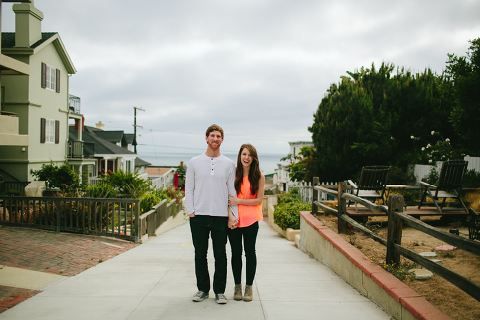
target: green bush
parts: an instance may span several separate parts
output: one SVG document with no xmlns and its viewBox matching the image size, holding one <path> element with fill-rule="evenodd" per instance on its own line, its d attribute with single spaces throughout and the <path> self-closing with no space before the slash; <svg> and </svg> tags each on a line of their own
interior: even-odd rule
<svg viewBox="0 0 480 320">
<path fill-rule="evenodd" d="M 107 184 L 101 184 L 97 185 L 89 185 L 86 189 L 85 197 L 96 198 L 114 198 L 116 197 L 118 193 L 114 188 Z"/>
<path fill-rule="evenodd" d="M 148 191 L 150 191 L 152 187 L 149 181 L 139 177 L 137 173 L 130 172 L 126 172 L 119 170 L 118 172 L 112 173 L 103 176 L 103 181 L 117 190 L 121 194 L 131 194 L 133 198 L 139 198 L 143 194 Z"/>
<path fill-rule="evenodd" d="M 170 203 L 170 201 L 175 199 L 177 203 L 181 203 L 181 201 L 184 196 L 184 191 L 178 190 L 176 190 L 173 186 L 169 186 L 167 187 L 158 189 L 156 192 L 157 197 L 161 200 L 167 199 Z"/>
<path fill-rule="evenodd" d="M 438 183 L 439 177 L 439 173 L 436 169 L 435 167 L 432 167 L 428 175 L 425 176 L 422 180 L 422 181 L 425 180 L 428 184 L 435 185 Z"/>
<path fill-rule="evenodd" d="M 473 170 L 468 170 L 465 174 L 463 182 L 463 187 L 466 188 L 479 188 L 480 186 L 480 173 L 472 169 Z"/>
<path fill-rule="evenodd" d="M 389 173 L 388 178 L 387 184 L 406 185 L 411 185 L 415 183 L 415 177 L 412 171 L 408 169 L 404 168 L 400 168 L 395 166 L 392 166 Z"/>
<path fill-rule="evenodd" d="M 296 229 L 300 229 L 300 218 L 299 211 L 312 211 L 312 203 L 294 202 L 289 202 L 282 204 L 276 206 L 274 212 L 274 221 L 278 226 L 284 230 L 288 228 Z"/>
<path fill-rule="evenodd" d="M 143 194 L 140 198 L 140 212 L 141 214 L 145 213 L 149 211 L 157 204 L 162 200 L 155 194 L 156 193 L 151 192 Z"/>
<path fill-rule="evenodd" d="M 297 188 L 293 188 L 288 192 L 283 193 L 278 195 L 277 198 L 277 203 L 278 205 L 292 202 L 301 202 L 301 198 L 299 194 L 298 195 L 298 190 Z"/>
<path fill-rule="evenodd" d="M 300 218 L 299 211 L 312 211 L 312 204 L 302 202 L 300 197 L 298 194 L 298 189 L 293 189 L 288 192 L 280 194 L 277 198 L 277 204 L 274 211 L 274 221 L 278 226 L 284 230 L 288 228 L 296 229 L 300 229 Z"/>
<path fill-rule="evenodd" d="M 76 172 L 71 169 L 67 164 L 65 164 L 59 167 L 51 161 L 52 162 L 48 165 L 43 164 L 41 169 L 37 170 L 33 170 L 32 175 L 40 181 L 46 181 L 46 182 L 50 188 L 64 188 L 66 187 L 75 188 L 79 186 L 79 178 Z"/>
</svg>

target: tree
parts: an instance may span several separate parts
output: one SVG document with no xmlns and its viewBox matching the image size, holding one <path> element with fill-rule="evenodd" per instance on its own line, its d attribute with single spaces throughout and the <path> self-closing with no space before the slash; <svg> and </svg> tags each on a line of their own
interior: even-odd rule
<svg viewBox="0 0 480 320">
<path fill-rule="evenodd" d="M 453 54 L 448 54 L 449 58 L 447 62 L 446 73 L 453 81 L 453 95 L 455 100 L 453 109 L 451 113 L 451 121 L 455 130 L 461 138 L 461 142 L 466 151 L 471 155 L 480 155 L 480 146 L 477 141 L 480 136 L 480 127 L 477 122 L 480 118 L 480 37 L 472 41 L 469 41 L 471 45 L 467 52 L 467 56 L 458 57 Z"/>
<path fill-rule="evenodd" d="M 366 165 L 392 165 L 402 168 L 421 159 L 421 147 L 433 142 L 430 131 L 440 132 L 454 143 L 453 129 L 448 120 L 453 104 L 444 85 L 449 80 L 435 74 L 428 68 L 422 73 L 413 74 L 408 70 L 396 68 L 393 64 L 382 63 L 378 71 L 372 63 L 371 69 L 362 68 L 358 71 L 348 73 L 349 77 L 343 76 L 338 84 L 332 84 L 320 104 L 314 116 L 314 124 L 308 129 L 312 134 L 315 152 L 314 175 L 319 176 L 322 181 L 339 181 L 350 179 Z M 413 141 L 412 136 L 418 138 Z"/>
<path fill-rule="evenodd" d="M 303 146 L 300 151 L 298 156 L 290 154 L 280 160 L 283 161 L 290 160 L 290 163 L 288 166 L 289 176 L 291 181 L 303 181 L 310 182 L 313 180 L 314 166 L 314 149 L 309 146 Z"/>
</svg>

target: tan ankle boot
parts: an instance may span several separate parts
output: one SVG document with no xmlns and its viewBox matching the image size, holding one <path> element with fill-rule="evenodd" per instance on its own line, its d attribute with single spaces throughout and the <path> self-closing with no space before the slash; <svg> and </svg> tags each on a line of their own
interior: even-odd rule
<svg viewBox="0 0 480 320">
<path fill-rule="evenodd" d="M 246 301 L 252 301 L 253 297 L 252 286 L 247 286 L 249 285 L 245 286 L 245 291 L 243 300 Z"/>
<path fill-rule="evenodd" d="M 243 296 L 242 298 L 242 286 L 241 284 L 239 285 L 235 285 L 234 292 L 234 300 L 242 300 Z"/>
</svg>

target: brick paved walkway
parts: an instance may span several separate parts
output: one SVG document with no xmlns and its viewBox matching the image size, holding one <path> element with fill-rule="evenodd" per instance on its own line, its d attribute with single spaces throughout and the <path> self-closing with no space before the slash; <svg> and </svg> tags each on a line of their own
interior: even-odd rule
<svg viewBox="0 0 480 320">
<path fill-rule="evenodd" d="M 127 241 L 103 237 L 63 233 L 26 228 L 0 226 L 0 265 L 56 274 L 64 276 L 73 276 L 87 269 L 133 248 L 138 245 Z M 42 291 L 0 286 L 0 313 Z"/>
</svg>

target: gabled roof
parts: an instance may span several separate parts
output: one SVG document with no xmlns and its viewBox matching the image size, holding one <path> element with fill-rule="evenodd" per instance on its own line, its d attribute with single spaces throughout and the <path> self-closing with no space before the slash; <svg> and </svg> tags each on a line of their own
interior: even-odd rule
<svg viewBox="0 0 480 320">
<path fill-rule="evenodd" d="M 64 46 L 58 33 L 56 32 L 42 32 L 42 38 L 27 48 L 19 48 L 15 47 L 15 32 L 2 32 L 2 53 L 7 55 L 12 54 L 34 54 L 38 51 L 42 50 L 46 46 L 51 43 L 53 43 L 69 74 L 75 74 L 76 70 Z"/>
<path fill-rule="evenodd" d="M 92 127 L 84 126 L 85 130 L 83 131 L 82 136 L 83 141 L 93 143 L 95 144 L 95 154 L 110 154 L 133 155 L 137 155 L 137 154 L 108 141 L 102 138 L 97 134 L 100 132 L 105 132 L 103 131 Z M 75 129 L 72 125 L 69 128 L 69 139 L 73 141 L 77 141 L 78 134 L 74 131 Z"/>
<path fill-rule="evenodd" d="M 135 134 L 129 134 L 125 133 L 123 137 L 125 143 L 127 144 L 136 145 L 136 143 Z"/>
<path fill-rule="evenodd" d="M 15 47 L 15 33 L 13 32 L 2 32 L 2 49 L 13 48 Z M 46 33 L 42 33 L 42 39 L 39 40 L 30 46 L 31 50 L 36 48 L 49 39 L 59 33 L 53 32 L 44 32 Z"/>
<path fill-rule="evenodd" d="M 149 166 L 152 164 L 148 162 L 141 159 L 137 157 L 135 160 L 135 167 L 148 166 Z"/>
<path fill-rule="evenodd" d="M 95 131 L 95 134 L 99 137 L 103 139 L 112 143 L 117 143 L 122 142 L 123 137 L 124 135 L 124 131 L 108 131 L 98 130 L 100 131 Z"/>
</svg>

